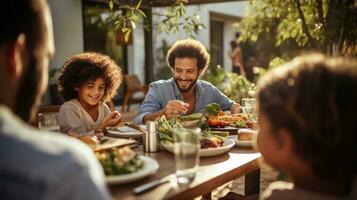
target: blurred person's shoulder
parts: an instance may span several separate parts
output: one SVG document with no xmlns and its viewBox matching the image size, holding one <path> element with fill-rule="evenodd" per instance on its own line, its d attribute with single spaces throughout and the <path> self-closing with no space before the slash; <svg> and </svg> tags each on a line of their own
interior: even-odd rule
<svg viewBox="0 0 357 200">
<path fill-rule="evenodd" d="M 81 142 L 60 133 L 55 133 L 40 131 L 28 125 L 17 117 L 6 107 L 0 106 L 0 159 L 2 162 L 0 165 L 0 185 L 6 186 L 0 190 L 9 192 L 6 187 L 14 186 L 21 186 L 23 190 L 28 192 L 38 197 L 47 194 L 40 194 L 48 192 L 47 189 L 54 189 L 50 187 L 62 187 L 63 190 L 69 190 L 64 188 L 73 186 L 79 180 L 73 180 L 76 178 L 85 179 L 91 182 L 96 171 L 99 175 L 96 178 L 101 182 L 105 182 L 98 163 L 95 158 L 92 150 L 87 146 Z M 59 194 L 62 188 L 57 188 Z M 69 179 L 73 179 L 72 183 Z M 88 184 L 96 185 L 91 183 Z"/>
<path fill-rule="evenodd" d="M 350 193 L 345 196 L 339 197 L 335 197 L 311 191 L 297 187 L 295 187 L 293 183 L 285 182 L 281 181 L 277 181 L 270 184 L 266 190 L 263 193 L 261 197 L 262 200 L 283 200 L 287 199 L 292 200 L 308 200 L 312 199 L 319 200 L 339 200 L 356 199 L 357 197 L 357 181 L 355 181 L 351 191 L 350 192 Z"/>
</svg>

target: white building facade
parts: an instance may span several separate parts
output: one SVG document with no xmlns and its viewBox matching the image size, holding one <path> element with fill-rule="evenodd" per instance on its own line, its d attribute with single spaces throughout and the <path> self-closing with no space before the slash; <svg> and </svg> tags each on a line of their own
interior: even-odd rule
<svg viewBox="0 0 357 200">
<path fill-rule="evenodd" d="M 56 51 L 54 58 L 50 63 L 50 69 L 60 68 L 67 59 L 72 55 L 80 53 L 84 51 L 83 5 L 83 0 L 48 0 L 52 13 Z M 228 52 L 230 48 L 230 41 L 234 38 L 235 32 L 239 31 L 239 19 L 243 17 L 246 1 L 238 1 L 234 2 L 216 3 L 190 6 L 186 6 L 187 15 L 199 14 L 200 20 L 207 28 L 201 30 L 196 39 L 200 41 L 209 49 L 211 48 L 211 34 L 215 34 L 216 30 L 210 31 L 212 21 L 215 21 L 222 25 L 221 36 L 220 36 L 222 52 L 222 65 L 226 70 L 231 71 L 231 61 L 228 56 Z M 139 24 L 133 34 L 133 43 L 127 46 L 127 74 L 137 74 L 143 83 L 145 80 L 145 72 L 144 31 L 141 24 Z M 188 38 L 188 35 L 184 31 L 180 31 L 175 34 L 168 35 L 164 33 L 158 33 L 154 27 L 153 35 L 154 69 L 158 57 L 156 50 L 162 46 L 162 41 L 165 40 L 170 45 L 175 41 L 179 39 Z M 46 105 L 52 104 L 48 93 L 46 95 L 43 104 Z M 152 8 L 153 13 L 160 12 L 166 8 Z M 153 15 L 153 24 L 159 20 L 158 16 Z M 56 81 L 55 79 L 51 81 L 52 85 Z"/>
</svg>

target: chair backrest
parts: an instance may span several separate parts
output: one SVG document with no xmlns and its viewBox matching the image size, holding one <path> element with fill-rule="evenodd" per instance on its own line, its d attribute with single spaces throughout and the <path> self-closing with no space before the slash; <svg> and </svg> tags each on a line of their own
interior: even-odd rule
<svg viewBox="0 0 357 200">
<path fill-rule="evenodd" d="M 143 87 L 143 85 L 140 81 L 137 75 L 125 75 L 124 78 L 125 84 L 127 88 L 127 89 L 132 88 L 139 88 Z"/>
<path fill-rule="evenodd" d="M 37 111 L 35 118 L 31 123 L 30 121 L 30 124 L 36 127 L 38 127 L 38 114 L 41 113 L 46 113 L 55 112 L 55 113 L 59 112 L 61 105 L 53 105 L 49 106 L 40 106 Z"/>
</svg>

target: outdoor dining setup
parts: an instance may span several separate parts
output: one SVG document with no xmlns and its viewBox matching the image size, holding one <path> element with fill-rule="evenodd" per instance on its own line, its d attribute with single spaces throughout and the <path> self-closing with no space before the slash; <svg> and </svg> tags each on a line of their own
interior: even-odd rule
<svg viewBox="0 0 357 200">
<path fill-rule="evenodd" d="M 357 199 L 357 119 L 357 60 L 356 3 L 352 1 L 281 1 L 253 0 L 247 1 L 189 0 L 142 0 L 138 1 L 96 0 L 67 1 L 27 0 L 5 0 L 0 8 L 0 59 L 0 199 L 127 200 L 135 199 L 150 200 L 176 199 L 215 200 L 333 199 L 344 200 Z M 229 35 L 236 35 L 229 44 Z"/>
<path fill-rule="evenodd" d="M 114 127 L 107 127 L 104 136 L 95 140 L 81 139 L 92 148 L 106 175 L 106 181 L 114 199 L 188 199 L 202 196 L 209 198 L 212 190 L 234 179 L 245 176 L 245 195 L 259 195 L 260 169 L 258 163 L 261 154 L 254 149 L 257 131 L 257 125 L 254 98 L 247 98 L 242 100 L 242 113 L 232 115 L 228 112 L 223 112 L 217 103 L 208 104 L 203 112 L 180 116 L 169 120 L 162 116 L 153 121 L 149 121 L 144 125 L 136 125 L 132 122 L 124 122 Z M 38 125 L 40 129 L 58 131 L 58 126 L 56 116 L 58 112 L 44 112 L 38 113 L 39 120 Z"/>
<path fill-rule="evenodd" d="M 169 120 L 163 116 L 155 121 L 150 121 L 145 125 L 136 125 L 131 122 L 124 123 L 116 127 L 108 127 L 105 136 L 96 144 L 90 144 L 102 166 L 106 175 L 106 180 L 114 199 L 152 199 L 181 199 L 194 198 L 202 195 L 208 197 L 211 191 L 223 184 L 242 176 L 246 176 L 246 195 L 259 194 L 259 171 L 258 160 L 261 154 L 253 150 L 256 132 L 252 130 L 253 123 L 249 115 L 242 113 L 236 115 L 226 114 L 220 109 L 218 104 L 207 105 L 205 112 L 186 115 Z M 216 120 L 225 125 L 216 125 L 211 123 Z M 252 104 L 253 99 L 245 99 Z"/>
</svg>

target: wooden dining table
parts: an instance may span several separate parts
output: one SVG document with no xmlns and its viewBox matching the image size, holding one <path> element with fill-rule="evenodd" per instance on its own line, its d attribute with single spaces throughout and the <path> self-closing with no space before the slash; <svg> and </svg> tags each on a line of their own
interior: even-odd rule
<svg viewBox="0 0 357 200">
<path fill-rule="evenodd" d="M 144 184 L 167 176 L 175 173 L 175 160 L 173 154 L 165 150 L 161 150 L 155 153 L 146 153 L 142 151 L 142 147 L 140 146 L 134 149 L 137 154 L 148 156 L 155 159 L 159 164 L 159 168 L 156 173 L 139 181 L 122 185 L 113 185 L 109 186 L 110 191 L 113 199 L 143 199 L 148 200 L 171 199 L 192 199 L 202 195 L 204 199 L 210 199 L 211 195 L 211 191 L 222 185 L 240 177 L 245 176 L 245 195 L 252 195 L 259 194 L 260 186 L 260 169 L 258 163 L 258 161 L 261 157 L 260 153 L 248 148 L 233 147 L 230 151 L 221 155 L 210 157 L 200 157 L 200 165 L 197 171 L 195 179 L 189 186 L 183 187 L 177 186 L 175 179 L 174 179 L 155 188 L 138 195 L 133 194 L 133 189 L 136 187 Z"/>
</svg>

